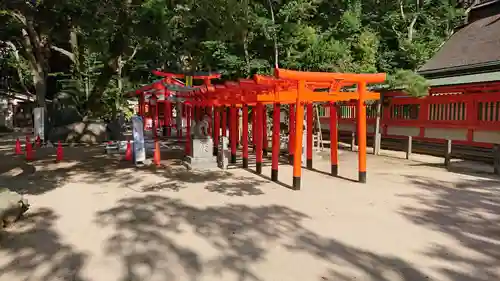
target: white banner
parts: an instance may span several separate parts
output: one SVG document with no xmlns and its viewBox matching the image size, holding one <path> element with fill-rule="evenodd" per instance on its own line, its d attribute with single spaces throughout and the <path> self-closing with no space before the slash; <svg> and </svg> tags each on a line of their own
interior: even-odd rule
<svg viewBox="0 0 500 281">
<path fill-rule="evenodd" d="M 146 159 L 146 154 L 144 140 L 143 121 L 142 117 L 138 116 L 133 116 L 131 120 L 132 120 L 133 138 L 133 155 L 134 163 L 137 164 L 140 162 L 144 162 Z"/>
</svg>

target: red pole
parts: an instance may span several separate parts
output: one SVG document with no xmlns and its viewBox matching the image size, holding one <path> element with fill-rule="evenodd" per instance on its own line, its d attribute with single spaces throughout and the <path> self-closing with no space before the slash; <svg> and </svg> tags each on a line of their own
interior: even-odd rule
<svg viewBox="0 0 500 281">
<path fill-rule="evenodd" d="M 163 112 L 164 110 L 163 117 L 164 117 L 163 124 L 163 136 L 167 136 L 167 128 L 169 120 L 168 111 L 168 102 L 165 100 L 163 103 L 164 107 Z"/>
<path fill-rule="evenodd" d="M 186 155 L 191 155 L 191 135 L 190 137 L 191 129 L 191 110 L 192 110 L 191 106 L 187 106 L 185 107 L 186 111 L 187 130 L 186 135 L 186 147 L 185 145 L 186 150 L 186 152 L 185 150 Z"/>
<path fill-rule="evenodd" d="M 212 118 L 213 114 L 213 110 L 212 106 L 208 106 L 207 108 L 206 106 L 206 114 Z M 212 134 L 213 128 L 213 124 L 211 123 L 209 124 L 208 133 L 211 134 Z"/>
<path fill-rule="evenodd" d="M 295 190 L 300 190 L 301 182 L 302 156 L 301 158 L 302 150 L 303 121 L 304 119 L 304 107 L 300 99 L 300 94 L 304 92 L 305 88 L 305 81 L 298 81 L 298 91 L 299 95 L 296 102 L 295 127 L 295 137 L 294 146 L 295 154 L 294 152 L 293 173 L 293 179 L 292 188 Z"/>
<path fill-rule="evenodd" d="M 242 119 L 243 130 L 242 135 L 243 141 L 242 139 L 243 152 L 242 150 L 243 158 L 243 168 L 248 168 L 248 105 L 244 104 L 243 107 Z"/>
<path fill-rule="evenodd" d="M 167 109 L 166 113 L 168 118 L 167 118 L 166 122 L 167 130 L 167 136 L 171 136 L 171 131 L 172 113 L 172 104 L 171 102 L 167 102 Z"/>
<path fill-rule="evenodd" d="M 293 164 L 294 160 L 295 142 L 295 104 L 290 104 L 289 107 L 289 141 L 288 145 L 289 151 L 289 160 L 290 164 Z"/>
<path fill-rule="evenodd" d="M 268 143 L 267 126 L 267 106 L 264 105 L 263 108 L 262 118 L 263 118 L 263 140 L 263 155 L 267 156 Z"/>
<path fill-rule="evenodd" d="M 224 106 L 222 106 L 221 115 L 222 113 L 222 121 L 221 126 L 222 132 L 222 136 L 226 136 L 227 134 L 227 118 L 226 107 Z"/>
<path fill-rule="evenodd" d="M 262 103 L 258 103 L 256 107 L 255 117 L 256 121 L 256 133 L 255 131 L 256 137 L 255 141 L 256 143 L 256 147 L 255 151 L 256 155 L 256 173 L 261 175 L 262 171 L 262 162 L 263 156 L 262 152 L 263 140 L 263 131 L 262 133 L 263 127 L 263 117 L 262 119 L 263 113 L 263 107 Z"/>
<path fill-rule="evenodd" d="M 139 116 L 143 117 L 144 119 L 144 97 L 142 93 L 141 93 L 139 97 L 139 105 L 138 112 Z"/>
<path fill-rule="evenodd" d="M 214 129 L 213 133 L 214 137 L 214 155 L 217 155 L 218 153 L 218 148 L 220 132 L 220 107 L 215 107 L 214 111 Z"/>
<path fill-rule="evenodd" d="M 236 107 L 231 105 L 230 110 L 230 114 L 231 118 L 230 123 L 230 128 L 231 154 L 231 163 L 236 163 L 236 159 L 237 135 L 236 129 L 237 131 L 236 123 L 237 125 L 236 111 Z"/>
<path fill-rule="evenodd" d="M 307 125 L 307 136 L 306 143 L 307 146 L 306 151 L 306 155 L 307 159 L 306 164 L 308 169 L 312 169 L 313 167 L 313 104 L 308 102 L 307 107 L 307 121 L 306 119 Z"/>
<path fill-rule="evenodd" d="M 236 139 L 236 147 L 238 148 L 239 145 L 241 145 L 240 134 L 239 132 L 240 128 L 239 122 L 240 118 L 239 108 L 236 108 L 235 123 L 235 127 L 236 127 L 235 131 Z"/>
<path fill-rule="evenodd" d="M 364 183 L 367 181 L 366 176 L 367 171 L 366 168 L 366 154 L 367 138 L 366 115 L 365 94 L 367 90 L 366 86 L 366 82 L 362 82 L 358 84 L 359 98 L 357 102 L 357 117 L 358 147 L 358 169 L 359 173 L 358 178 L 359 182 Z"/>
<path fill-rule="evenodd" d="M 180 128 L 177 128 L 177 134 L 179 138 L 182 138 L 183 130 L 183 126 L 182 121 L 185 116 L 186 112 L 186 108 L 184 104 L 182 103 L 180 103 L 180 112 L 178 113 L 181 117 L 180 118 L 181 122 L 180 123 Z"/>
<path fill-rule="evenodd" d="M 144 107 L 143 114 L 142 118 L 143 116 L 143 130 L 146 130 L 147 126 L 146 118 L 150 110 L 150 107 L 148 103 L 146 106 L 145 101 L 143 105 Z"/>
<path fill-rule="evenodd" d="M 198 119 L 195 121 L 200 122 L 198 121 L 202 120 L 202 108 L 201 106 L 197 106 L 196 108 L 197 112 L 196 110 L 197 115 L 196 119 Z"/>
<path fill-rule="evenodd" d="M 273 119 L 273 125 L 272 148 L 272 163 L 271 180 L 277 182 L 278 180 L 278 171 L 279 161 L 278 163 L 280 148 L 280 106 L 279 102 L 274 104 Z"/>
<path fill-rule="evenodd" d="M 255 149 L 256 143 L 255 139 L 256 141 L 256 106 L 254 106 L 253 105 L 251 114 L 252 124 L 252 144 L 254 151 Z"/>
<path fill-rule="evenodd" d="M 338 139 L 337 116 L 337 110 L 335 102 L 331 102 L 330 105 L 330 137 L 331 159 L 331 175 L 334 176 L 338 176 Z"/>
<path fill-rule="evenodd" d="M 153 137 L 157 138 L 156 131 L 156 125 L 157 127 L 156 118 L 156 109 L 157 105 L 152 106 L 150 102 L 151 119 L 152 121 L 152 128 L 151 128 L 153 132 Z"/>
</svg>

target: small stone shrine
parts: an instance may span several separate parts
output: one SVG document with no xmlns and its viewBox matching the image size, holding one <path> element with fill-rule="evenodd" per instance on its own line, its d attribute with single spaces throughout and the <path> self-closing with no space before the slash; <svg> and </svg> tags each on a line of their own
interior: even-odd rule
<svg viewBox="0 0 500 281">
<path fill-rule="evenodd" d="M 208 132 L 209 124 L 211 123 L 211 119 L 208 115 L 201 121 L 196 123 L 192 131 L 191 140 L 191 154 L 186 157 L 183 164 L 190 170 L 194 169 L 199 170 L 204 170 L 217 168 L 217 163 L 215 158 L 213 155 L 213 141 Z"/>
</svg>

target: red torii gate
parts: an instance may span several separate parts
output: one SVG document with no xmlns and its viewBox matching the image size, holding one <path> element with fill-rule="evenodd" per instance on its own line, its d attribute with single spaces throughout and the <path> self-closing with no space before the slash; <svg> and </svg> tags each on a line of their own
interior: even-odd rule
<svg viewBox="0 0 500 281">
<path fill-rule="evenodd" d="M 338 176 L 338 161 L 337 140 L 337 116 L 334 105 L 335 101 L 358 100 L 357 104 L 359 159 L 359 182 L 366 182 L 366 112 L 365 101 L 369 99 L 379 99 L 379 94 L 367 91 L 367 83 L 379 83 L 385 81 L 386 74 L 354 74 L 305 72 L 277 69 L 275 73 L 276 77 L 254 76 L 254 80 L 242 80 L 226 83 L 222 86 L 209 87 L 205 85 L 205 89 L 196 89 L 208 94 L 197 96 L 201 99 L 191 101 L 192 105 L 207 107 L 215 106 L 214 143 L 218 141 L 219 124 L 218 107 L 223 107 L 222 126 L 224 136 L 226 125 L 226 105 L 231 107 L 231 118 L 232 124 L 230 128 L 232 162 L 236 162 L 236 120 L 235 113 L 236 107 L 243 107 L 243 167 L 248 168 L 248 105 L 255 106 L 255 124 L 254 128 L 256 149 L 256 174 L 262 174 L 262 162 L 264 123 L 264 116 L 263 105 L 268 104 L 274 104 L 273 121 L 272 172 L 271 177 L 273 181 L 278 181 L 279 133 L 279 117 L 281 104 L 289 104 L 294 106 L 295 111 L 292 128 L 294 134 L 290 136 L 291 149 L 293 150 L 293 189 L 300 190 L 301 180 L 301 163 L 304 105 L 307 107 L 307 167 L 312 169 L 312 102 L 330 102 L 332 111 L 330 122 L 331 144 L 331 175 Z M 356 85 L 356 91 L 348 92 L 341 92 L 341 87 Z M 318 92 L 314 90 L 325 87 L 329 90 L 325 92 Z"/>
<path fill-rule="evenodd" d="M 171 123 L 173 110 L 172 109 L 172 102 L 167 97 L 173 94 L 171 90 L 168 90 L 166 85 L 173 85 L 182 87 L 186 86 L 182 82 L 176 79 L 184 79 L 188 80 L 193 79 L 199 79 L 204 81 L 203 85 L 197 87 L 210 86 L 211 84 L 211 80 L 220 78 L 222 76 L 218 73 L 212 73 L 196 75 L 181 74 L 164 72 L 153 69 L 152 73 L 163 78 L 150 84 L 137 89 L 134 93 L 135 95 L 139 95 L 139 115 L 143 117 L 144 121 L 144 128 L 146 128 L 146 116 L 148 112 L 153 120 L 153 129 L 154 135 L 156 138 L 157 126 L 160 123 L 158 119 L 158 111 L 159 103 L 164 103 L 164 129 L 163 136 L 171 136 Z M 150 101 L 148 108 L 146 109 L 145 95 L 151 94 L 153 102 Z M 182 128 L 177 128 L 177 136 L 182 138 Z M 162 100 L 157 100 L 162 94 L 165 98 Z M 185 112 L 185 109 L 180 111 Z"/>
</svg>

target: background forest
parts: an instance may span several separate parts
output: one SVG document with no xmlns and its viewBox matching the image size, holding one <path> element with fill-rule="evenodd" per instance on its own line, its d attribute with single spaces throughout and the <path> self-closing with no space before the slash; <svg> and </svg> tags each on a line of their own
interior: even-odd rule
<svg viewBox="0 0 500 281">
<path fill-rule="evenodd" d="M 150 71 L 157 68 L 172 71 L 220 71 L 226 78 L 247 77 L 255 73 L 270 73 L 276 62 L 281 67 L 302 70 L 352 72 L 386 72 L 390 74 L 389 85 L 394 86 L 406 86 L 411 95 L 425 94 L 425 80 L 414 73 L 443 43 L 463 21 L 465 11 L 451 0 L 175 0 L 6 0 L 0 2 L 0 82 L 3 93 L 26 92 L 35 95 L 38 105 L 45 106 L 47 101 L 59 100 L 71 105 L 83 116 L 114 114 L 125 105 L 123 93 L 154 80 Z"/>
</svg>

